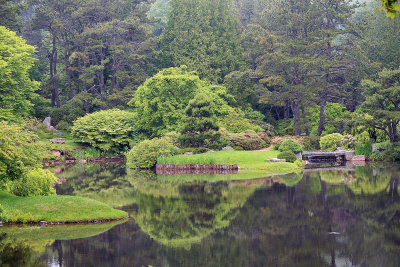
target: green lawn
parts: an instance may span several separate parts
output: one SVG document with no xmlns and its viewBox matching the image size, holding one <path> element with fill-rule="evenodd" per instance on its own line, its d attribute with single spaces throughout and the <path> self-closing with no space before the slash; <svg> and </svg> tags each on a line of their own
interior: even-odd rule
<svg viewBox="0 0 400 267">
<path fill-rule="evenodd" d="M 225 164 L 230 165 L 237 164 L 241 169 L 245 169 L 266 170 L 265 174 L 278 174 L 287 173 L 288 171 L 292 171 L 298 168 L 294 163 L 270 163 L 267 159 L 276 158 L 280 151 L 270 150 L 272 151 L 223 151 L 212 153 L 208 153 L 192 155 L 179 155 L 167 158 L 165 157 L 159 158 L 158 163 L 161 164 Z"/>
<path fill-rule="evenodd" d="M 119 219 L 128 216 L 126 212 L 119 210 L 113 209 L 103 203 L 94 200 L 72 196 L 57 196 L 35 197 L 18 197 L 5 192 L 0 192 L 0 203 L 5 210 L 9 220 L 9 222 L 21 222 L 25 223 L 30 222 L 38 222 L 42 221 L 53 222 L 65 222 L 86 221 L 106 219 Z"/>
</svg>

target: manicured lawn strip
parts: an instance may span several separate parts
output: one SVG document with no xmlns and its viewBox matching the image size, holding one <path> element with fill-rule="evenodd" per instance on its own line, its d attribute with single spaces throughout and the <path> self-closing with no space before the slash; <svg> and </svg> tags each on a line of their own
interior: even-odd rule
<svg viewBox="0 0 400 267">
<path fill-rule="evenodd" d="M 281 163 L 271 163 L 266 160 L 273 158 L 276 158 L 280 151 L 270 150 L 272 151 L 223 151 L 212 153 L 208 153 L 192 155 L 179 155 L 167 158 L 166 157 L 162 157 L 158 159 L 157 163 L 162 164 L 222 164 L 231 165 L 236 164 L 242 169 L 250 169 L 267 170 L 266 174 L 276 174 L 283 173 L 282 170 L 291 169 L 297 169 L 294 164 L 288 163 L 283 164 Z M 277 172 L 273 171 L 276 170 Z"/>
<path fill-rule="evenodd" d="M 36 197 L 28 197 L 24 198 L 15 196 L 5 192 L 0 192 L 0 203 L 6 211 L 9 221 L 10 222 L 20 222 L 24 223 L 45 221 L 50 222 L 69 222 L 86 221 L 106 219 L 118 219 L 126 217 L 128 214 L 124 211 L 113 209 L 103 203 L 94 200 L 72 196 L 58 196 Z"/>
</svg>

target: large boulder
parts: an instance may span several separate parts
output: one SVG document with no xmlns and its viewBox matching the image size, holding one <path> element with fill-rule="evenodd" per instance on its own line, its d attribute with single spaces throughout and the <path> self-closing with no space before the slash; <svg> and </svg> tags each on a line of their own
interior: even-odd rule
<svg viewBox="0 0 400 267">
<path fill-rule="evenodd" d="M 51 126 L 51 117 L 46 117 L 43 122 L 43 124 L 44 124 L 49 127 Z"/>
<path fill-rule="evenodd" d="M 366 160 L 366 156 L 362 155 L 358 156 L 356 156 L 352 158 L 352 162 L 365 162 Z"/>
<path fill-rule="evenodd" d="M 275 163 L 280 162 L 286 162 L 286 160 L 284 159 L 271 158 L 273 159 L 269 159 L 269 162 Z"/>
</svg>

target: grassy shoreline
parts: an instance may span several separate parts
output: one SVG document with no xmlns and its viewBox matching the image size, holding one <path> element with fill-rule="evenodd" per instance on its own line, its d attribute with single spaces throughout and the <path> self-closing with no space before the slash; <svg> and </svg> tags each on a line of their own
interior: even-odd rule
<svg viewBox="0 0 400 267">
<path fill-rule="evenodd" d="M 8 219 L 7 223 L 38 223 L 45 220 L 48 223 L 80 223 L 98 221 L 103 221 L 118 220 L 128 217 L 127 213 L 123 211 L 114 209 L 101 202 L 84 198 L 72 196 L 57 196 L 35 197 L 18 197 L 3 191 L 0 194 L 0 203 L 4 209 Z"/>
<path fill-rule="evenodd" d="M 289 169 L 298 169 L 298 166 L 292 163 L 283 162 L 277 163 L 272 163 L 268 161 L 269 159 L 276 158 L 280 152 L 273 150 L 268 151 L 221 151 L 212 153 L 208 153 L 191 155 L 178 155 L 171 157 L 160 157 L 157 162 L 159 164 L 221 164 L 232 165 L 237 164 L 241 169 L 254 170 L 264 170 L 268 171 L 276 169 L 276 170 Z"/>
</svg>

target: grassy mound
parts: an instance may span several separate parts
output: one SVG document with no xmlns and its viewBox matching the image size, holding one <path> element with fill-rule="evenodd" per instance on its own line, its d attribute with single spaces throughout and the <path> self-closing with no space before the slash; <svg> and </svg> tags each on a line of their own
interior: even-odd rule
<svg viewBox="0 0 400 267">
<path fill-rule="evenodd" d="M 94 200 L 72 196 L 57 196 L 35 197 L 18 197 L 5 192 L 0 192 L 0 202 L 7 214 L 9 222 L 22 222 L 20 223 L 47 221 L 48 222 L 73 222 L 97 220 L 108 219 L 118 219 L 126 217 L 128 214 L 124 211 L 113 209 L 103 203 Z"/>
<path fill-rule="evenodd" d="M 267 174 L 280 174 L 293 172 L 299 167 L 292 163 L 270 163 L 267 159 L 276 158 L 280 151 L 220 151 L 220 152 L 191 155 L 179 155 L 171 157 L 161 157 L 158 161 L 159 164 L 223 164 L 232 165 L 237 164 L 242 169 L 248 169 L 265 170 L 263 177 Z"/>
</svg>

